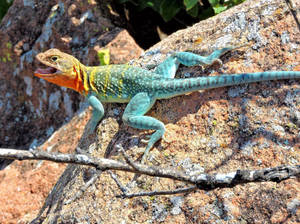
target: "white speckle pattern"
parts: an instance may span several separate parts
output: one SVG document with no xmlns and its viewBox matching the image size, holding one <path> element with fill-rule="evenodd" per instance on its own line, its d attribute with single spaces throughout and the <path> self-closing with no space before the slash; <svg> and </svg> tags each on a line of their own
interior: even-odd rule
<svg viewBox="0 0 300 224">
<path fill-rule="evenodd" d="M 59 109 L 59 104 L 61 95 L 60 91 L 56 91 L 55 93 L 50 94 L 49 101 L 49 109 L 53 110 L 55 111 Z"/>
<path fill-rule="evenodd" d="M 23 0 L 23 3 L 25 7 L 29 7 L 34 8 L 35 6 L 35 1 L 33 0 Z"/>
<path fill-rule="evenodd" d="M 229 182 L 233 179 L 236 174 L 236 172 L 230 172 L 232 173 L 224 174 L 217 174 L 215 177 L 217 181 L 225 182 Z"/>
<path fill-rule="evenodd" d="M 26 93 L 28 96 L 32 96 L 32 88 L 33 90 L 32 83 L 32 78 L 31 78 L 27 76 L 24 77 L 24 81 L 26 84 Z"/>
<path fill-rule="evenodd" d="M 69 95 L 70 94 L 64 93 L 64 107 L 67 114 L 70 119 L 72 116 L 73 116 L 74 112 L 72 108 L 72 102 Z"/>
</svg>

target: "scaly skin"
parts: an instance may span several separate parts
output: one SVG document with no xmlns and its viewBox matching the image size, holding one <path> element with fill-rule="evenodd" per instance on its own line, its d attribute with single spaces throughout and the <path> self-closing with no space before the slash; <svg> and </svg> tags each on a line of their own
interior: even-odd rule
<svg viewBox="0 0 300 224">
<path fill-rule="evenodd" d="M 262 81 L 271 80 L 300 78 L 300 72 L 292 71 L 280 71 L 238 74 L 225 75 L 184 79 L 174 79 L 175 74 L 179 64 L 189 66 L 209 64 L 219 60 L 220 55 L 234 48 L 225 48 L 215 51 L 207 57 L 203 57 L 192 53 L 184 52 L 175 53 L 169 57 L 152 72 L 138 67 L 134 67 L 126 64 L 122 65 L 112 65 L 92 67 L 86 66 L 82 64 L 74 57 L 55 49 L 51 49 L 43 53 L 38 54 L 37 59 L 49 68 L 45 69 L 37 69 L 34 75 L 57 85 L 73 89 L 87 97 L 89 103 L 93 108 L 93 113 L 90 130 L 94 130 L 99 121 L 101 120 L 104 114 L 104 110 L 101 102 L 109 102 L 128 103 L 123 115 L 123 121 L 132 127 L 140 129 L 152 129 L 157 130 L 151 135 L 143 157 L 143 160 L 152 147 L 164 134 L 165 128 L 163 123 L 154 118 L 144 115 L 152 106 L 157 99 L 161 99 L 168 98 L 199 90 Z"/>
</svg>

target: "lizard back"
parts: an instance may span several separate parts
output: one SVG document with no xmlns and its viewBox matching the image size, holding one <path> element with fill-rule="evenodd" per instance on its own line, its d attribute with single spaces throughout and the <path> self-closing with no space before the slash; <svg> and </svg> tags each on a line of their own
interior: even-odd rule
<svg viewBox="0 0 300 224">
<path fill-rule="evenodd" d="M 153 72 L 137 67 L 131 66 L 126 64 L 124 65 L 111 65 L 92 67 L 91 66 L 87 72 L 88 74 L 90 88 L 96 92 L 99 99 L 103 102 L 118 102 L 120 103 L 129 102 L 132 97 L 138 93 L 143 92 L 153 93 L 153 80 L 164 80 L 164 78 L 157 74 Z"/>
</svg>

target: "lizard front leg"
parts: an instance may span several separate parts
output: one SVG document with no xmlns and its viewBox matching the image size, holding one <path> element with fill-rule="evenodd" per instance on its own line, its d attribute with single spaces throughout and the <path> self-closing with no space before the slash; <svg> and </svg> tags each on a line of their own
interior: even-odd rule
<svg viewBox="0 0 300 224">
<path fill-rule="evenodd" d="M 103 118 L 104 114 L 104 109 L 102 104 L 98 98 L 93 93 L 89 93 L 87 97 L 89 104 L 93 108 L 92 117 L 90 120 L 90 125 L 89 130 L 90 132 L 94 131 L 97 125 L 102 118 Z"/>
<path fill-rule="evenodd" d="M 143 129 L 152 129 L 156 130 L 151 136 L 148 143 L 142 158 L 142 163 L 145 159 L 149 151 L 153 146 L 163 135 L 165 131 L 165 127 L 163 123 L 160 121 L 152 117 L 146 116 L 143 115 L 151 108 L 155 101 L 148 93 L 142 92 L 143 93 L 139 93 L 132 98 L 126 107 L 122 118 L 125 123 L 134 128 Z"/>
</svg>

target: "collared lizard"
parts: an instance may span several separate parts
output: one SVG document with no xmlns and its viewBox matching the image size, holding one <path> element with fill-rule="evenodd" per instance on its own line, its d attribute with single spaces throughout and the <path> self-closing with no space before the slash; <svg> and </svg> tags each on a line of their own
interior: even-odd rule
<svg viewBox="0 0 300 224">
<path fill-rule="evenodd" d="M 193 53 L 185 52 L 178 52 L 173 54 L 160 64 L 152 71 L 126 64 L 118 65 L 92 66 L 86 66 L 80 63 L 76 58 L 57 49 L 51 49 L 37 55 L 36 57 L 40 62 L 49 67 L 36 69 L 34 75 L 57 85 L 70 88 L 86 96 L 89 103 L 93 107 L 93 112 L 90 124 L 90 131 L 94 131 L 99 121 L 104 117 L 104 109 L 101 102 L 107 102 L 128 103 L 123 114 L 122 118 L 125 123 L 134 128 L 143 129 L 151 129 L 156 131 L 150 136 L 142 161 L 153 146 L 163 135 L 165 131 L 165 127 L 162 122 L 145 114 L 153 105 L 157 99 L 164 99 L 203 89 L 208 89 L 254 82 L 284 79 L 296 79 L 300 78 L 300 71 L 272 71 L 252 73 L 232 74 L 224 74 L 217 76 L 201 77 L 181 79 L 174 78 L 177 69 L 180 63 L 186 66 L 203 65 L 209 65 L 218 60 L 221 55 L 234 48 L 229 47 L 216 50 L 208 56 L 204 57 Z"/>
</svg>

